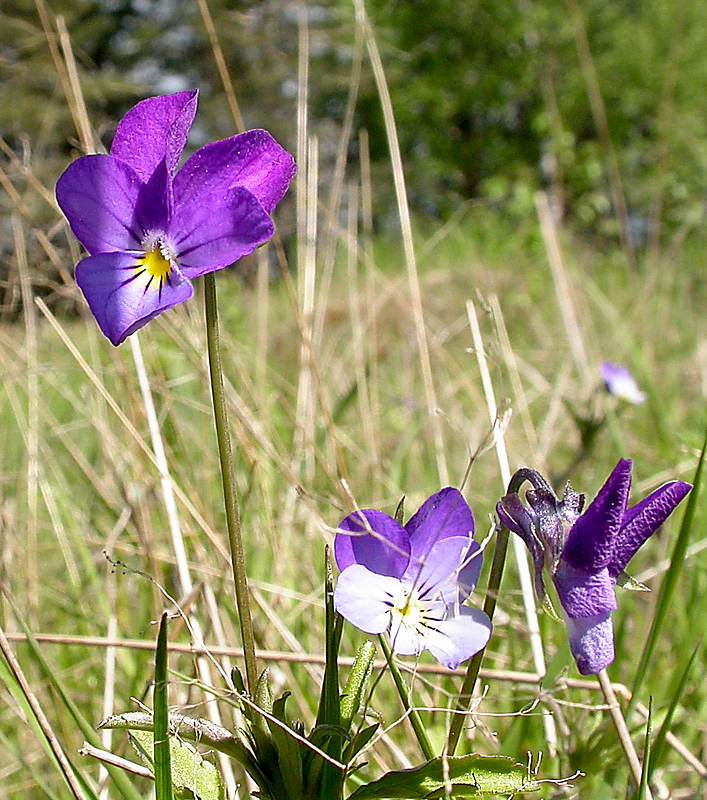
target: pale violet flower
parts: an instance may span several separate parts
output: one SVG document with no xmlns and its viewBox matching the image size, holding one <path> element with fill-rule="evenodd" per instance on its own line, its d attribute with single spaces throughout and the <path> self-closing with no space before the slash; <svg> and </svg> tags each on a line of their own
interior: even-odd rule
<svg viewBox="0 0 707 800">
<path fill-rule="evenodd" d="M 601 374 L 604 385 L 608 393 L 620 399 L 633 404 L 639 405 L 645 402 L 646 398 L 645 393 L 641 390 L 633 376 L 628 369 L 624 366 L 609 362 L 604 362 L 601 367 Z"/>
<path fill-rule="evenodd" d="M 488 641 L 493 626 L 485 612 L 462 605 L 478 580 L 482 560 L 479 545 L 473 540 L 474 520 L 471 510 L 458 490 L 448 486 L 429 498 L 404 527 L 398 522 L 379 510 L 361 510 L 344 518 L 335 540 L 335 554 L 340 573 L 334 596 L 335 609 L 354 626 L 369 634 L 389 633 L 393 651 L 400 655 L 417 655 L 427 649 L 441 663 L 452 670 L 482 649 Z"/>
</svg>

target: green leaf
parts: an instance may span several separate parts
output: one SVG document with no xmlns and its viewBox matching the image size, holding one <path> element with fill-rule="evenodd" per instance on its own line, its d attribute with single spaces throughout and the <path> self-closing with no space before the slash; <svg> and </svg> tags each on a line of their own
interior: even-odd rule
<svg viewBox="0 0 707 800">
<path fill-rule="evenodd" d="M 347 800 L 379 800 L 396 798 L 411 800 L 444 797 L 447 792 L 445 777 L 451 785 L 453 794 L 459 797 L 488 797 L 498 795 L 508 796 L 517 793 L 536 790 L 540 787 L 537 782 L 529 780 L 526 767 L 515 763 L 512 759 L 499 756 L 468 755 L 459 757 L 436 758 L 417 768 L 390 772 L 378 780 L 356 790 Z"/>
<path fill-rule="evenodd" d="M 154 709 L 154 727 L 153 731 L 154 751 L 154 767 L 156 800 L 173 800 L 170 745 L 167 670 L 168 653 L 167 648 L 167 622 L 168 616 L 166 612 L 161 617 L 155 660 Z"/>
<path fill-rule="evenodd" d="M 631 591 L 650 592 L 650 588 L 644 584 L 628 575 L 626 572 L 621 572 L 616 578 L 617 585 L 624 589 Z"/>
<path fill-rule="evenodd" d="M 267 723 L 271 734 L 272 740 L 277 750 L 278 762 L 284 785 L 290 800 L 305 800 L 303 780 L 302 745 L 295 739 L 282 727 L 267 719 Z M 273 716 L 283 724 L 288 727 L 285 710 L 286 701 L 290 694 L 286 692 L 273 703 Z"/>
<path fill-rule="evenodd" d="M 367 683 L 371 674 L 376 650 L 374 643 L 370 640 L 366 640 L 358 649 L 354 662 L 341 699 L 341 725 L 348 734 L 353 717 L 359 709 L 365 692 Z"/>
<path fill-rule="evenodd" d="M 213 748 L 238 761 L 258 782 L 261 775 L 256 761 L 243 740 L 222 727 L 209 720 L 189 717 L 179 713 L 172 712 L 169 716 L 170 733 L 186 740 Z M 129 712 L 119 715 L 114 715 L 102 721 L 97 728 L 121 729 L 149 731 L 153 731 L 153 715 L 147 712 Z"/>
<path fill-rule="evenodd" d="M 644 748 L 642 769 L 638 795 L 636 800 L 646 800 L 650 773 L 651 769 L 650 765 L 651 761 L 651 746 L 652 716 L 653 702 L 652 697 L 649 700 L 648 716 L 646 726 L 645 743 Z"/>
<path fill-rule="evenodd" d="M 356 733 L 347 747 L 344 752 L 343 759 L 346 763 L 350 762 L 370 741 L 380 726 L 380 723 L 376 723 L 364 728 Z"/>
<path fill-rule="evenodd" d="M 639 693 L 665 620 L 677 585 L 682 571 L 700 493 L 707 445 L 707 436 L 706 434 L 693 482 L 693 488 L 688 497 L 687 505 L 673 551 L 670 566 L 661 584 L 650 630 L 643 649 L 632 687 L 632 697 L 629 709 L 637 702 Z"/>
<path fill-rule="evenodd" d="M 171 774 L 173 787 L 177 793 L 188 789 L 197 800 L 224 800 L 225 796 L 223 785 L 218 771 L 214 765 L 203 758 L 199 752 L 191 745 L 174 737 L 170 737 Z M 153 735 L 147 731 L 130 731 L 130 738 L 136 750 L 149 768 L 154 769 Z"/>
<path fill-rule="evenodd" d="M 404 511 L 405 495 L 400 500 L 397 506 L 395 511 L 394 518 L 400 525 L 404 525 Z"/>
</svg>

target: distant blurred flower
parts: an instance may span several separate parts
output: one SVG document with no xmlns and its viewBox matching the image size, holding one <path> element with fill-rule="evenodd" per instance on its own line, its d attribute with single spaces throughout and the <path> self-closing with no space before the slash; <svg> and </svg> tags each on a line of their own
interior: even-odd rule
<svg viewBox="0 0 707 800">
<path fill-rule="evenodd" d="M 352 534 L 338 533 L 335 540 L 335 554 L 340 573 L 334 596 L 335 609 L 353 625 L 370 634 L 389 632 L 394 653 L 404 655 L 418 655 L 427 648 L 441 664 L 453 669 L 485 646 L 493 628 L 485 612 L 460 605 L 468 596 L 478 580 L 482 559 L 478 544 L 473 541 L 474 521 L 471 510 L 458 490 L 448 487 L 429 498 L 404 527 L 394 519 L 379 511 L 365 510 L 348 515 L 339 528 Z"/>
<path fill-rule="evenodd" d="M 265 130 L 255 130 L 201 147 L 177 172 L 178 164 L 197 109 L 198 91 L 147 98 L 128 111 L 117 127 L 110 154 L 81 157 L 67 168 L 56 185 L 57 200 L 75 235 L 91 255 L 77 265 L 76 278 L 103 333 L 116 345 L 160 313 L 192 297 L 193 291 L 190 279 L 226 267 L 256 249 L 273 235 L 274 227 L 269 215 L 284 195 L 296 170 L 293 158 Z"/>
<path fill-rule="evenodd" d="M 627 507 L 631 484 L 632 461 L 620 460 L 594 500 L 583 513 L 584 497 L 567 486 L 563 498 L 558 499 L 546 481 L 534 470 L 519 470 L 510 483 L 518 488 L 504 497 L 497 505 L 498 517 L 506 527 L 521 537 L 530 551 L 535 567 L 535 587 L 540 599 L 545 600 L 543 566 L 549 569 L 564 613 L 571 649 L 581 674 L 596 674 L 614 661 L 614 648 L 611 614 L 616 608 L 614 588 L 627 578 L 624 571 L 630 559 L 667 518 L 693 487 L 679 480 L 666 483 L 633 507 Z M 517 492 L 525 479 L 534 487 L 526 492 L 527 506 L 523 504 Z"/>
<path fill-rule="evenodd" d="M 627 368 L 623 366 L 610 362 L 604 362 L 601 367 L 601 375 L 607 392 L 621 399 L 633 404 L 641 404 L 645 402 L 646 397 L 645 393 L 641 391 L 636 381 Z"/>
</svg>

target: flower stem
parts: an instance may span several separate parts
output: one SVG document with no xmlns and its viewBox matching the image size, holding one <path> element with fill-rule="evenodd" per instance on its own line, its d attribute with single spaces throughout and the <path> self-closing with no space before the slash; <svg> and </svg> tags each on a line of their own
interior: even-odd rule
<svg viewBox="0 0 707 800">
<path fill-rule="evenodd" d="M 241 529 L 234 461 L 229 429 L 221 360 L 215 278 L 213 274 L 208 274 L 204 277 L 205 297 L 205 313 L 210 375 L 215 422 L 220 460 L 225 507 L 237 606 L 244 653 L 247 687 L 250 694 L 254 694 L 257 683 L 255 647 Z"/>
<path fill-rule="evenodd" d="M 453 715 L 447 739 L 447 755 L 454 755 L 459 742 L 465 719 L 464 712 L 468 710 L 472 698 L 472 694 L 485 652 L 485 647 L 470 660 L 457 703 L 456 709 L 457 713 Z M 495 610 L 498 593 L 504 567 L 508 543 L 509 531 L 504 528 L 500 528 L 496 536 L 494 554 L 483 610 L 492 621 Z"/>
<path fill-rule="evenodd" d="M 384 653 L 403 706 L 408 714 L 408 716 L 423 754 L 427 760 L 431 760 L 435 758 L 435 753 L 418 711 L 410 705 L 408 694 L 408 688 L 397 665 L 394 661 L 392 651 L 388 642 L 381 633 L 379 640 Z"/>
</svg>

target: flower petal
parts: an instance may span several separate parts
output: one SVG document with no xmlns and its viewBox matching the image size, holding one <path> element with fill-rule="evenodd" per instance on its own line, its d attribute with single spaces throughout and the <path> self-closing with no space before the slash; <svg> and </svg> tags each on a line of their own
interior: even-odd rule
<svg viewBox="0 0 707 800">
<path fill-rule="evenodd" d="M 492 631 L 492 624 L 487 615 L 481 610 L 466 607 L 462 607 L 457 614 L 448 617 L 436 626 L 436 630 L 430 630 L 425 637 L 425 646 L 440 663 L 450 669 L 455 669 L 464 661 L 470 658 L 486 646 Z"/>
<path fill-rule="evenodd" d="M 172 191 L 171 180 L 165 159 L 163 159 L 155 170 L 147 183 L 143 184 L 138 195 L 135 211 L 135 220 L 140 229 L 144 234 L 150 231 L 166 231 L 172 211 Z"/>
<path fill-rule="evenodd" d="M 427 556 L 436 542 L 452 537 L 462 537 L 473 538 L 475 527 L 472 511 L 459 491 L 452 487 L 446 487 L 426 500 L 404 527 L 410 537 L 412 557 L 422 560 Z"/>
<path fill-rule="evenodd" d="M 267 131 L 255 129 L 233 137 L 204 146 L 190 157 L 175 177 L 175 195 L 177 203 L 189 203 L 195 195 L 206 193 L 225 193 L 236 186 L 250 190 L 269 214 L 284 196 L 296 171 L 294 159 Z"/>
<path fill-rule="evenodd" d="M 591 617 L 585 617 L 574 619 L 566 619 L 570 647 L 580 673 L 584 675 L 596 674 L 610 665 L 614 659 L 613 625 L 611 619 L 611 611 L 607 613 Z"/>
<path fill-rule="evenodd" d="M 606 567 L 611 560 L 616 535 L 620 529 L 630 491 L 632 464 L 630 460 L 622 459 L 618 463 L 595 498 L 585 511 L 577 520 L 570 531 L 562 553 L 562 559 L 576 568 L 594 571 Z"/>
<path fill-rule="evenodd" d="M 608 566 L 611 576 L 615 578 L 624 570 L 632 557 L 645 542 L 663 523 L 690 491 L 693 486 L 681 481 L 674 481 L 660 487 L 624 514 L 622 524 L 614 543 L 612 558 Z"/>
<path fill-rule="evenodd" d="M 173 175 L 181 156 L 197 109 L 198 99 L 198 89 L 164 96 L 157 96 L 143 100 L 129 110 L 118 125 L 111 148 L 111 155 L 129 164 L 146 183 L 160 162 L 165 158 L 169 174 Z"/>
<path fill-rule="evenodd" d="M 180 267 L 188 278 L 194 278 L 230 265 L 241 258 L 251 253 L 259 246 L 271 238 L 274 232 L 273 223 L 256 198 L 247 190 L 239 188 L 224 194 L 194 195 L 189 203 L 176 207 L 169 228 L 170 237 L 175 246 Z"/>
<path fill-rule="evenodd" d="M 68 220 L 73 232 L 89 253 L 124 251 L 139 248 L 142 232 L 135 218 L 135 210 L 142 183 L 136 172 L 124 162 L 107 155 L 92 155 L 79 158 L 67 168 L 57 182 L 56 191 L 57 202 Z"/>
<path fill-rule="evenodd" d="M 541 603 L 545 600 L 546 591 L 543 577 L 544 557 L 544 550 L 543 545 L 538 536 L 533 516 L 529 512 L 516 493 L 505 495 L 498 503 L 496 509 L 500 521 L 507 529 L 521 537 L 531 555 L 534 568 L 534 587 L 538 599 Z"/>
<path fill-rule="evenodd" d="M 390 621 L 391 609 L 395 603 L 404 603 L 404 590 L 399 580 L 395 578 L 376 574 L 360 564 L 355 564 L 341 571 L 334 592 L 334 605 L 337 612 L 353 625 L 366 633 L 375 634 L 381 633 L 387 629 Z"/>
<path fill-rule="evenodd" d="M 127 253 L 104 253 L 84 259 L 76 267 L 76 279 L 102 331 L 114 345 L 118 345 L 129 335 L 145 325 L 154 317 L 172 307 L 189 299 L 193 293 L 192 285 L 172 271 L 169 284 L 165 283 L 161 289 L 154 279 L 150 282 L 150 277 L 138 264 L 139 255 Z"/>
<path fill-rule="evenodd" d="M 473 590 L 478 582 L 483 561 L 483 555 L 480 547 L 477 543 L 472 541 L 464 556 L 463 563 L 457 575 L 458 593 L 458 602 L 463 603 Z"/>
<path fill-rule="evenodd" d="M 606 568 L 596 572 L 591 572 L 573 567 L 562 559 L 555 573 L 553 579 L 562 606 L 568 617 L 574 619 L 594 616 L 615 610 L 616 604 L 613 583 Z"/>
<path fill-rule="evenodd" d="M 455 536 L 437 542 L 425 556 L 418 560 L 411 556 L 409 565 L 401 579 L 406 586 L 414 587 L 418 595 L 424 600 L 437 599 L 443 599 L 445 605 L 453 604 L 457 598 L 458 586 L 458 573 L 469 545 L 469 538 L 461 536 Z"/>
<path fill-rule="evenodd" d="M 334 544 L 336 562 L 341 573 L 354 564 L 361 564 L 377 574 L 400 578 L 410 562 L 410 543 L 407 533 L 398 522 L 382 512 L 369 509 L 355 512 L 344 519 L 338 529 L 352 532 L 354 535 L 337 533 Z"/>
</svg>

